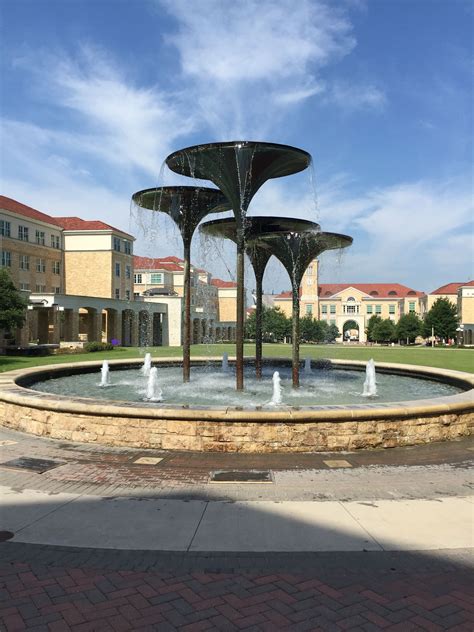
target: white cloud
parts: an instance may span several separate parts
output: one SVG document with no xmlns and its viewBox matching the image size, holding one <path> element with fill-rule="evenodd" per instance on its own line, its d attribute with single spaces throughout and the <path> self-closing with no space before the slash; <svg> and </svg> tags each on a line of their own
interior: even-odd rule
<svg viewBox="0 0 474 632">
<path fill-rule="evenodd" d="M 348 111 L 354 111 L 364 109 L 381 109 L 386 103 L 386 97 L 383 91 L 374 85 L 368 85 L 339 81 L 335 81 L 329 88 L 325 97 L 328 102 L 336 104 L 342 109 Z"/>
<path fill-rule="evenodd" d="M 194 100 L 209 128 L 221 138 L 232 137 L 263 137 L 271 127 L 276 129 L 289 108 L 325 91 L 325 83 L 320 76 L 322 70 L 352 51 L 356 44 L 351 24 L 343 10 L 318 0 L 244 0 L 232 4 L 224 0 L 199 0 L 199 10 L 191 10 L 187 0 L 160 0 L 160 6 L 165 8 L 177 21 L 177 33 L 166 38 L 179 52 L 183 79 L 195 96 Z M 376 93 L 369 95 L 366 88 L 365 104 L 372 106 Z M 344 106 L 340 98 L 337 103 Z"/>
</svg>

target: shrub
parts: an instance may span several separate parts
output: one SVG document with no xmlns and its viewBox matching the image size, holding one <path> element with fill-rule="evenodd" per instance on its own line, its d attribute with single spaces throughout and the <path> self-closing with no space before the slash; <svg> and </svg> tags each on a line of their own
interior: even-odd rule
<svg viewBox="0 0 474 632">
<path fill-rule="evenodd" d="M 107 342 L 102 342 L 92 341 L 84 344 L 84 350 L 87 352 L 110 351 L 114 350 L 114 345 Z"/>
</svg>

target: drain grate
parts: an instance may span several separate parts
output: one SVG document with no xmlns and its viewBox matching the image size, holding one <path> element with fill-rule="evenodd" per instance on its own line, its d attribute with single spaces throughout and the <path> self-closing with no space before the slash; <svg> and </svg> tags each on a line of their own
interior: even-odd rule
<svg viewBox="0 0 474 632">
<path fill-rule="evenodd" d="M 4 542 L 13 538 L 15 534 L 9 531 L 0 531 L 0 542 Z"/>
<path fill-rule="evenodd" d="M 0 467 L 13 469 L 26 470 L 41 474 L 55 468 L 65 464 L 67 462 L 61 461 L 56 461 L 52 460 L 27 457 L 20 457 L 0 464 Z"/>
<path fill-rule="evenodd" d="M 244 484 L 259 483 L 274 483 L 271 470 L 259 471 L 254 470 L 238 471 L 232 470 L 234 471 L 215 471 L 210 473 L 209 482 L 212 483 L 240 483 Z"/>
</svg>

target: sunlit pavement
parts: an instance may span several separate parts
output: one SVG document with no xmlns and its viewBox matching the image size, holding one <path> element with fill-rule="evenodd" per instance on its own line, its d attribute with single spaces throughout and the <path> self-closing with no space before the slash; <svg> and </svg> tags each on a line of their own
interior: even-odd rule
<svg viewBox="0 0 474 632">
<path fill-rule="evenodd" d="M 212 455 L 110 449 L 46 440 L 2 430 L 0 434 L 0 529 L 6 541 L 0 544 L 1 616 L 5 630 L 383 630 L 470 630 L 474 629 L 472 587 L 473 506 L 471 464 L 474 444 L 469 440 L 387 451 L 309 455 Z M 245 479 L 245 473 L 266 472 L 266 482 L 213 482 L 213 474 L 232 470 Z"/>
</svg>

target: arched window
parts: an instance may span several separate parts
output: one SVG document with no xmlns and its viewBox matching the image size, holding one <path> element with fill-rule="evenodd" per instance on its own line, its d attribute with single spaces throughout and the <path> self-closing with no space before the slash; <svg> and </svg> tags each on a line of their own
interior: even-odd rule
<svg viewBox="0 0 474 632">
<path fill-rule="evenodd" d="M 392 290 L 388 292 L 388 295 L 391 296 L 397 296 L 397 292 L 393 290 Z"/>
<path fill-rule="evenodd" d="M 416 292 L 412 290 L 411 290 L 406 294 L 409 296 L 416 296 Z"/>
<path fill-rule="evenodd" d="M 370 295 L 373 296 L 377 296 L 380 294 L 375 290 L 374 290 L 370 292 Z"/>
</svg>

